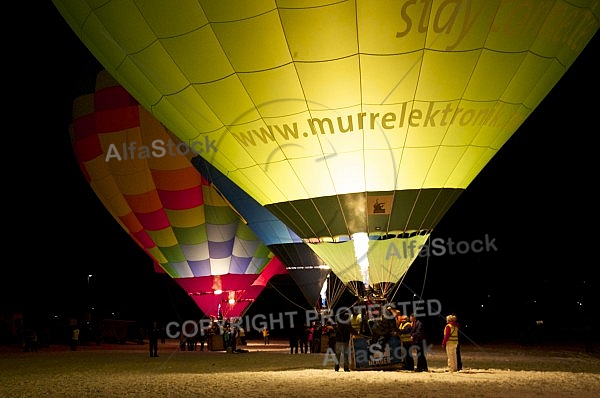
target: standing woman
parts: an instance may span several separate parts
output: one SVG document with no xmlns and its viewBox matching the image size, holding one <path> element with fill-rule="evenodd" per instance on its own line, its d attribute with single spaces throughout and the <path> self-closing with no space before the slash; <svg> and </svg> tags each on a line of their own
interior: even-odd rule
<svg viewBox="0 0 600 398">
<path fill-rule="evenodd" d="M 448 315 L 446 318 L 447 323 L 444 329 L 444 336 L 442 346 L 446 351 L 448 359 L 448 371 L 453 372 L 459 371 L 458 370 L 457 352 L 459 327 L 458 325 L 456 316 L 452 315 Z"/>
</svg>

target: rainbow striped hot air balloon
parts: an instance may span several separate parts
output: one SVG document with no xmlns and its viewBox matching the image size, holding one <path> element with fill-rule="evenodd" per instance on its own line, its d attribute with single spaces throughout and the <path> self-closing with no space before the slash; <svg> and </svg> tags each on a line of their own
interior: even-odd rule
<svg viewBox="0 0 600 398">
<path fill-rule="evenodd" d="M 240 317 L 266 285 L 266 281 L 275 273 L 286 272 L 279 261 L 190 163 L 192 151 L 173 136 L 148 112 L 105 72 L 98 74 L 96 92 L 75 99 L 72 128 L 73 146 L 82 171 L 93 189 L 107 209 L 136 242 L 154 259 L 157 269 L 168 274 L 191 296 L 206 315 L 216 316 L 220 306 L 223 317 Z"/>
</svg>

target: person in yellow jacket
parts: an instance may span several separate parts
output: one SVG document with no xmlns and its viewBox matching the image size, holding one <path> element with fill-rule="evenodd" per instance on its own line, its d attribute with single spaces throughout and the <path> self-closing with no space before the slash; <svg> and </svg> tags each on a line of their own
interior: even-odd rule
<svg viewBox="0 0 600 398">
<path fill-rule="evenodd" d="M 354 308 L 353 307 L 352 312 L 352 313 L 350 317 L 350 323 L 353 329 L 354 328 L 359 333 L 362 329 L 362 316 L 358 309 Z"/>
<path fill-rule="evenodd" d="M 414 360 L 411 354 L 411 348 L 412 344 L 411 335 L 411 329 L 412 325 L 407 315 L 402 315 L 400 318 L 400 322 L 398 326 L 398 332 L 402 349 L 402 353 L 404 356 L 402 369 L 407 370 L 414 371 Z"/>
<path fill-rule="evenodd" d="M 446 351 L 448 359 L 448 371 L 453 372 L 458 371 L 458 362 L 457 353 L 458 339 L 459 327 L 456 321 L 456 316 L 452 315 L 448 315 L 446 318 L 447 323 L 444 329 L 444 337 L 442 342 L 442 346 Z"/>
</svg>

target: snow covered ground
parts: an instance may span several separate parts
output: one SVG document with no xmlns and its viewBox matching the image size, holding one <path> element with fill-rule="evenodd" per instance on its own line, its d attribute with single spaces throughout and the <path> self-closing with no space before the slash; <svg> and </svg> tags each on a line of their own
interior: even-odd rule
<svg viewBox="0 0 600 398">
<path fill-rule="evenodd" d="M 556 345 L 525 347 L 514 345 L 465 345 L 462 351 L 464 370 L 458 373 L 446 373 L 446 356 L 440 346 L 434 347 L 433 354 L 428 357 L 429 373 L 402 371 L 367 371 L 335 372 L 325 354 L 290 354 L 286 341 L 278 340 L 265 347 L 262 341 L 249 341 L 248 353 L 232 354 L 221 352 L 179 351 L 174 340 L 159 345 L 159 358 L 150 358 L 147 345 L 121 345 L 81 346 L 74 353 L 64 346 L 54 346 L 34 352 L 23 352 L 15 347 L 0 347 L 0 397 L 38 397 L 42 396 L 63 397 L 185 397 L 189 396 L 236 397 L 311 397 L 321 396 L 336 397 L 495 397 L 600 397 L 600 355 L 584 353 L 583 346 L 563 347 Z"/>
</svg>

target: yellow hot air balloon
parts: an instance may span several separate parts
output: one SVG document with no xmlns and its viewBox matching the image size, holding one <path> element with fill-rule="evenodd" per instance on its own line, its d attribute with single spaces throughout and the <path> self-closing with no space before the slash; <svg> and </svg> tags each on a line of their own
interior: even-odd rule
<svg viewBox="0 0 600 398">
<path fill-rule="evenodd" d="M 57 9 L 96 58 L 141 104 L 186 143 L 302 237 L 342 280 L 385 293 L 400 280 L 445 212 L 559 80 L 598 29 L 600 1 L 498 0 L 360 0 L 180 1 L 176 7 L 167 2 L 54 0 Z"/>
</svg>

